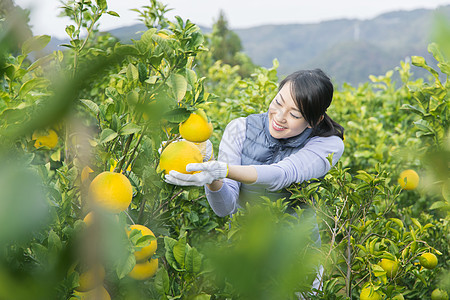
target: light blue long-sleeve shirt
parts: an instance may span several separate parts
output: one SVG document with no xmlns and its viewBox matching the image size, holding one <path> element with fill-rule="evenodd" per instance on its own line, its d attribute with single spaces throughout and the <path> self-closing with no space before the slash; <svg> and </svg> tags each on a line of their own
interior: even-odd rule
<svg viewBox="0 0 450 300">
<path fill-rule="evenodd" d="M 289 186 L 293 183 L 297 183 L 324 176 L 331 168 L 327 157 L 333 153 L 333 165 L 339 160 L 343 153 L 344 149 L 344 143 L 338 136 L 322 137 L 316 137 L 311 138 L 302 149 L 278 162 L 270 165 L 253 165 L 257 173 L 257 179 L 254 185 L 260 185 L 270 191 L 276 191 Z M 219 148 L 218 160 L 225 162 L 230 165 L 241 165 L 241 157 L 242 149 L 246 135 L 246 118 L 239 118 L 230 122 L 225 129 Z M 236 212 L 238 206 L 237 201 L 239 197 L 240 183 L 231 179 L 225 178 L 223 181 L 223 186 L 217 191 L 212 191 L 205 185 L 206 196 L 211 207 L 217 215 L 222 217 Z"/>
</svg>

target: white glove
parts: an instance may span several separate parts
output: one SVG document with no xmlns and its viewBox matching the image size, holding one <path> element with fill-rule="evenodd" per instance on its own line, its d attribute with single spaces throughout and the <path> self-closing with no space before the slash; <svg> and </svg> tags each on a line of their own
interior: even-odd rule
<svg viewBox="0 0 450 300">
<path fill-rule="evenodd" d="M 225 178 L 228 174 L 228 166 L 226 163 L 217 161 L 210 161 L 203 163 L 191 163 L 186 166 L 186 171 L 190 172 L 193 171 L 200 171 L 199 173 L 191 174 L 184 174 L 173 170 L 168 173 L 165 177 L 165 181 L 171 184 L 183 186 L 202 186 L 206 184 L 211 184 L 215 180 Z"/>
</svg>

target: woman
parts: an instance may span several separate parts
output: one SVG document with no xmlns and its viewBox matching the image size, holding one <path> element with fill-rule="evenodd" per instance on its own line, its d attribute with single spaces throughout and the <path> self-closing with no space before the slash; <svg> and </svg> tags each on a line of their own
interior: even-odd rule
<svg viewBox="0 0 450 300">
<path fill-rule="evenodd" d="M 248 201 L 257 201 L 262 195 L 274 199 L 284 198 L 289 199 L 290 193 L 284 189 L 292 184 L 322 177 L 331 169 L 327 156 L 332 155 L 332 165 L 336 163 L 342 155 L 344 149 L 343 138 L 344 128 L 325 114 L 333 98 L 333 85 L 325 73 L 319 69 L 295 72 L 284 79 L 279 86 L 279 91 L 271 103 L 267 112 L 233 120 L 226 126 L 219 148 L 218 160 L 204 163 L 187 164 L 186 171 L 202 171 L 193 175 L 170 171 L 165 178 L 168 183 L 187 186 L 194 185 L 201 186 L 205 185 L 207 199 L 214 212 L 219 216 L 226 216 L 234 213 Z M 318 227 L 315 222 L 311 237 L 318 248 L 321 242 Z M 321 265 L 317 270 L 317 275 L 311 287 L 319 290 L 323 269 Z M 300 293 L 296 293 L 300 300 L 304 298 Z"/>
<path fill-rule="evenodd" d="M 187 171 L 202 171 L 195 174 L 183 174 L 172 170 L 165 178 L 168 183 L 186 186 L 205 186 L 207 199 L 214 212 L 219 216 L 226 216 L 234 213 L 248 201 L 252 201 L 262 196 L 277 199 L 290 196 L 285 188 L 294 183 L 299 183 L 315 178 L 323 177 L 331 168 L 327 158 L 331 153 L 333 165 L 338 161 L 344 151 L 343 136 L 344 128 L 325 114 L 333 98 L 333 86 L 328 76 L 321 69 L 298 71 L 288 76 L 280 83 L 278 93 L 271 103 L 267 112 L 233 120 L 226 126 L 219 148 L 218 161 L 186 165 Z"/>
</svg>

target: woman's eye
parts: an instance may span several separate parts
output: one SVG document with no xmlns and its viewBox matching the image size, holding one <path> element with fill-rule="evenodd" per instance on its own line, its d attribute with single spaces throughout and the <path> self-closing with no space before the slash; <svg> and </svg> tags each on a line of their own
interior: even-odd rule
<svg viewBox="0 0 450 300">
<path fill-rule="evenodd" d="M 281 104 L 276 98 L 275 100 L 276 104 L 281 106 Z"/>
<path fill-rule="evenodd" d="M 295 119 L 299 119 L 302 117 L 298 116 L 297 116 L 291 113 L 291 116 L 295 118 Z"/>
</svg>

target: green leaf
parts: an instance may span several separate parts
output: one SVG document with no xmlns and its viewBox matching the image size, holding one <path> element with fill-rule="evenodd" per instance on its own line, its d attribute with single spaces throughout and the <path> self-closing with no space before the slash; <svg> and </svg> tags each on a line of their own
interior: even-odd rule
<svg viewBox="0 0 450 300">
<path fill-rule="evenodd" d="M 129 274 L 136 264 L 136 260 L 134 254 L 131 253 L 126 257 L 124 259 L 120 260 L 116 268 L 116 273 L 119 279 L 125 278 L 124 277 L 128 274 Z"/>
<path fill-rule="evenodd" d="M 403 228 L 404 227 L 403 223 L 400 219 L 396 218 L 390 218 L 390 220 L 397 224 L 400 228 Z"/>
<path fill-rule="evenodd" d="M 416 225 L 420 230 L 421 232 L 422 230 L 422 226 L 419 221 L 415 218 L 411 218 L 411 220 L 415 226 Z"/>
<path fill-rule="evenodd" d="M 51 53 L 51 54 L 41 57 L 32 63 L 27 69 L 27 71 L 31 71 L 35 69 L 40 66 L 46 65 L 47 64 L 56 57 L 54 53 Z"/>
<path fill-rule="evenodd" d="M 22 85 L 19 91 L 19 97 L 21 97 L 22 98 L 32 90 L 35 89 L 41 89 L 47 87 L 47 86 L 49 83 L 48 79 L 39 77 L 35 78 L 34 78 L 27 81 Z"/>
<path fill-rule="evenodd" d="M 82 99 L 80 100 L 96 117 L 100 112 L 100 110 L 97 104 L 94 102 L 90 100 L 86 99 Z"/>
<path fill-rule="evenodd" d="M 160 295 L 164 295 L 168 293 L 169 293 L 170 283 L 168 273 L 166 269 L 164 268 L 159 268 L 155 276 L 155 282 L 154 280 L 155 287 L 157 291 Z"/>
<path fill-rule="evenodd" d="M 165 257 L 170 266 L 176 270 L 181 271 L 183 271 L 183 269 L 180 269 L 178 264 L 174 256 L 173 249 L 177 242 L 176 240 L 167 236 L 164 237 L 165 249 L 166 247 Z"/>
<path fill-rule="evenodd" d="M 147 77 L 147 69 L 146 65 L 141 62 L 138 63 L 139 80 L 142 84 L 143 83 L 146 81 Z"/>
<path fill-rule="evenodd" d="M 380 266 L 376 264 L 373 264 L 372 267 L 373 272 L 376 277 L 386 276 L 384 275 L 386 275 L 386 271 Z"/>
<path fill-rule="evenodd" d="M 120 55 L 125 55 L 138 56 L 139 54 L 138 48 L 137 50 L 136 47 L 132 45 L 122 45 L 116 44 L 115 49 L 114 47 L 114 52 Z"/>
<path fill-rule="evenodd" d="M 133 123 L 129 123 L 120 129 L 119 134 L 120 135 L 127 135 L 139 132 L 141 129 L 141 127 Z"/>
<path fill-rule="evenodd" d="M 186 238 L 185 236 L 180 239 L 177 242 L 174 246 L 173 248 L 173 252 L 175 260 L 178 262 L 181 267 L 184 267 L 185 262 L 186 248 Z"/>
<path fill-rule="evenodd" d="M 96 0 L 97 6 L 100 6 L 98 7 L 102 10 L 106 10 L 107 8 L 107 1 L 105 0 Z"/>
<path fill-rule="evenodd" d="M 179 74 L 173 74 L 169 77 L 168 82 L 168 84 L 171 89 L 176 100 L 179 102 L 183 99 L 186 93 L 187 89 L 187 82 L 184 76 L 183 76 Z"/>
<path fill-rule="evenodd" d="M 57 252 L 61 250 L 62 248 L 62 244 L 60 239 L 58 235 L 52 230 L 50 230 L 48 240 L 48 247 L 49 251 L 53 252 L 53 251 Z"/>
<path fill-rule="evenodd" d="M 438 202 L 434 202 L 430 207 L 430 209 L 438 209 L 449 208 L 449 204 L 443 201 L 436 201 Z"/>
<path fill-rule="evenodd" d="M 116 89 L 112 87 L 107 87 L 105 90 L 105 95 L 110 98 L 114 100 L 114 101 L 118 101 L 120 100 L 120 96 Z"/>
<path fill-rule="evenodd" d="M 162 118 L 167 120 L 167 121 L 175 123 L 179 123 L 185 121 L 190 115 L 190 111 L 184 108 L 176 108 L 164 114 Z"/>
<path fill-rule="evenodd" d="M 120 16 L 117 12 L 113 11 L 107 11 L 107 14 L 117 17 L 121 17 Z"/>
<path fill-rule="evenodd" d="M 187 251 L 185 259 L 185 265 L 186 271 L 190 273 L 195 274 L 199 273 L 201 270 L 202 262 L 202 258 L 200 254 L 197 250 L 196 248 L 191 248 Z"/>
<path fill-rule="evenodd" d="M 26 55 L 27 54 L 33 51 L 39 51 L 45 48 L 50 41 L 51 39 L 52 38 L 48 35 L 40 35 L 38 36 L 34 36 L 28 39 L 23 43 L 22 48 L 22 54 Z"/>
<path fill-rule="evenodd" d="M 126 74 L 128 81 L 132 81 L 131 82 L 139 80 L 139 72 L 137 68 L 137 67 L 130 63 L 127 68 Z"/>
<path fill-rule="evenodd" d="M 105 128 L 100 135 L 99 139 L 99 143 L 104 143 L 108 142 L 112 140 L 118 136 L 117 132 L 115 132 L 111 129 L 109 128 Z"/>
</svg>

